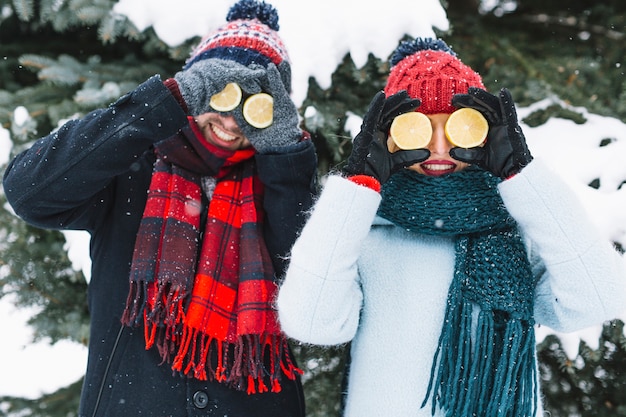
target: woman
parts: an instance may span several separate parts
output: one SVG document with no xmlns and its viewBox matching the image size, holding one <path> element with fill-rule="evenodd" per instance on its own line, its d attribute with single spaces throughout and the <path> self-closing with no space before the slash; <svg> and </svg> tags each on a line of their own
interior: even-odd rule
<svg viewBox="0 0 626 417">
<path fill-rule="evenodd" d="M 532 158 L 520 128 L 510 94 L 504 88 L 497 97 L 486 92 L 479 75 L 462 63 L 442 40 L 420 39 L 402 43 L 391 59 L 392 67 L 385 89 L 373 99 L 342 175 L 330 175 L 291 254 L 290 263 L 277 299 L 280 323 L 287 335 L 303 342 L 329 346 L 351 342 L 345 417 L 385 416 L 541 416 L 533 325 L 542 324 L 559 331 L 571 331 L 614 318 L 621 311 L 626 290 L 626 274 L 621 256 L 596 232 L 572 192 L 540 161 Z M 428 116 L 432 127 L 431 140 L 425 148 L 395 152 L 387 131 L 395 116 L 415 110 Z M 445 123 L 453 112 L 466 107 L 477 109 L 490 124 L 486 139 L 482 145 L 466 149 L 453 146 L 445 134 Z"/>
</svg>

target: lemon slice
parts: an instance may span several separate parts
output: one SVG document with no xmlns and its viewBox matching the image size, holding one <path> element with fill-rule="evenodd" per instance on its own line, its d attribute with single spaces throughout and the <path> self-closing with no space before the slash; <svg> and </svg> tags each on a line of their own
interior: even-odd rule
<svg viewBox="0 0 626 417">
<path fill-rule="evenodd" d="M 209 105 L 215 110 L 224 112 L 232 110 L 238 106 L 242 98 L 242 91 L 238 84 L 234 83 L 228 83 L 222 91 L 212 96 L 210 100 Z"/>
<path fill-rule="evenodd" d="M 484 141 L 487 135 L 489 127 L 488 123 L 482 114 L 477 110 L 470 108 L 462 108 L 452 113 L 446 122 L 444 129 L 445 135 L 452 144 L 458 147 L 465 148 L 475 147 L 481 145 Z"/>
<path fill-rule="evenodd" d="M 410 150 L 414 149 L 425 148 L 431 140 L 432 134 L 432 126 L 430 121 L 425 114 L 417 112 L 408 112 L 395 117 L 390 127 L 390 135 L 393 141 L 398 148 L 404 150 Z"/>
<path fill-rule="evenodd" d="M 266 93 L 259 93 L 251 96 L 245 101 L 242 110 L 244 119 L 252 126 L 260 129 L 265 128 L 271 125 L 273 121 L 273 97 Z"/>
</svg>

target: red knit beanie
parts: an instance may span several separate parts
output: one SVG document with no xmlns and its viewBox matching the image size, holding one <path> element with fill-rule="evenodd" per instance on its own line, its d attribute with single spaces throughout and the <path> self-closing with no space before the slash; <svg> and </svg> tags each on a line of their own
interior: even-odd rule
<svg viewBox="0 0 626 417">
<path fill-rule="evenodd" d="M 451 49 L 442 39 L 418 38 L 412 41 L 403 41 L 392 55 L 390 62 L 392 66 L 384 91 L 387 97 L 402 90 L 407 90 L 410 97 L 421 99 L 421 104 L 416 110 L 424 114 L 451 113 L 457 109 L 451 104 L 452 95 L 467 93 L 469 86 L 484 88 L 480 75 L 459 60 Z"/>
</svg>

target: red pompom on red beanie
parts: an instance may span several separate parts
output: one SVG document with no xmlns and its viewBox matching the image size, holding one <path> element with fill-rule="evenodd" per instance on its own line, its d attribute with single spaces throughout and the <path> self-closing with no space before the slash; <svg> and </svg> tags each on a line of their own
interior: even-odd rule
<svg viewBox="0 0 626 417">
<path fill-rule="evenodd" d="M 481 76 L 471 68 L 460 61 L 452 50 L 442 39 L 418 38 L 412 41 L 403 41 L 392 55 L 390 62 L 392 66 L 384 91 L 389 96 L 402 90 L 407 90 L 410 97 L 421 99 L 421 104 L 417 110 L 423 114 L 453 113 L 457 109 L 450 103 L 454 94 L 465 94 L 470 86 L 484 88 Z"/>
</svg>

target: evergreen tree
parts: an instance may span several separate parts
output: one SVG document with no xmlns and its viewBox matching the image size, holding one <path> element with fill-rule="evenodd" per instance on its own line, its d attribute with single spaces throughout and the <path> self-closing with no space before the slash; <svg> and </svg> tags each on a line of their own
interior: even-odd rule
<svg viewBox="0 0 626 417">
<path fill-rule="evenodd" d="M 624 334 L 624 323 L 618 319 L 604 326 L 597 349 L 590 348 L 584 341 L 580 342 L 578 354 L 575 358 L 568 358 L 557 336 L 548 336 L 538 347 L 540 352 L 538 356 L 546 409 L 551 411 L 552 417 L 611 417 L 626 416 L 626 374 L 623 367 L 626 362 L 626 338 Z"/>
<path fill-rule="evenodd" d="M 112 12 L 113 0 L 0 0 L 0 122 L 11 134 L 15 153 L 30 145 L 33 140 L 58 126 L 62 121 L 106 105 L 155 73 L 169 75 L 177 71 L 195 38 L 175 48 L 168 47 L 150 30 L 140 33 L 127 19 Z M 517 9 L 509 11 L 510 1 L 497 1 L 493 9 L 479 11 L 479 0 L 449 0 L 445 2 L 452 30 L 441 34 L 453 48 L 463 54 L 463 60 L 481 73 L 489 90 L 509 87 L 518 104 L 523 106 L 553 96 L 596 113 L 626 120 L 625 34 L 626 4 L 621 0 L 585 1 L 517 0 Z M 6 210 L 0 210 L 0 297 L 12 295 L 19 307 L 37 307 L 39 312 L 31 321 L 36 339 L 88 341 L 88 311 L 85 303 L 86 283 L 81 273 L 73 270 L 65 252 L 63 234 L 29 227 Z M 581 342 L 578 357 L 568 359 L 557 337 L 550 336 L 538 346 L 541 375 L 545 389 L 546 407 L 553 416 L 626 416 L 626 383 L 623 323 L 617 320 L 606 325 L 597 350 Z M 320 157 L 320 176 L 341 165 L 350 152 L 352 139 L 345 125 L 349 112 L 362 116 L 375 92 L 383 87 L 389 63 L 371 56 L 362 68 L 357 68 L 348 54 L 332 75 L 332 85 L 325 91 L 312 79 L 302 109 L 304 128 L 311 132 Z M 304 380 L 309 417 L 339 416 L 342 380 L 348 345 L 327 349 L 297 344 L 296 353 L 305 372 Z M 0 409 L 12 415 L 54 417 L 76 415 L 80 386 L 80 381 L 40 399 L 0 398 Z M 524 120 L 531 125 L 539 125 L 551 117 L 568 118 L 583 124 L 583 116 L 556 104 Z"/>
</svg>

